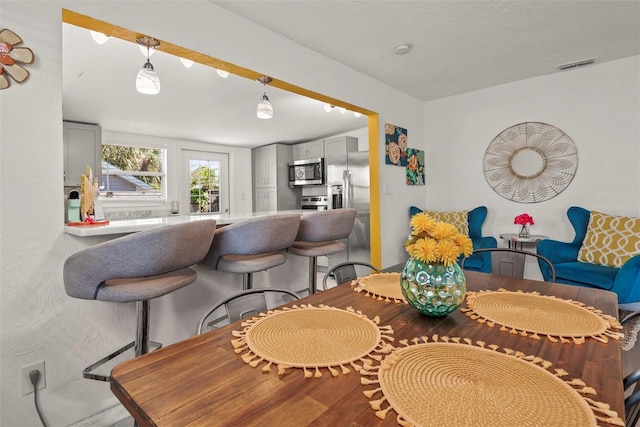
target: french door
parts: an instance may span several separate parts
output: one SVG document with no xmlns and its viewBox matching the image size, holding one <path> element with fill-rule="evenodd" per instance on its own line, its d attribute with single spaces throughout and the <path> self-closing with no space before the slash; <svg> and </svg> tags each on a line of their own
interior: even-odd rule
<svg viewBox="0 0 640 427">
<path fill-rule="evenodd" d="M 180 193 L 180 205 L 186 208 L 181 209 L 182 213 L 188 210 L 191 214 L 229 213 L 229 177 L 228 154 L 193 150 L 182 150 Z"/>
</svg>

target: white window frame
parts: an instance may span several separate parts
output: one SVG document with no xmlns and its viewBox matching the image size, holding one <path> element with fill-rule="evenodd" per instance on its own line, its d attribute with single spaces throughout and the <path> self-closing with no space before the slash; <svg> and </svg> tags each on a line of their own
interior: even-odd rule
<svg viewBox="0 0 640 427">
<path fill-rule="evenodd" d="M 188 166 L 188 161 L 191 156 L 202 157 L 203 160 L 208 159 L 220 162 L 219 178 L 220 180 L 219 193 L 220 201 L 220 212 L 215 214 L 225 214 L 229 212 L 230 206 L 230 193 L 229 189 L 230 185 L 231 177 L 229 170 L 230 166 L 230 154 L 217 149 L 209 147 L 196 148 L 194 147 L 181 147 L 178 151 L 180 160 L 179 196 L 181 213 L 187 211 L 191 215 L 210 215 L 206 213 L 199 214 L 190 212 L 190 194 L 189 190 L 190 184 L 190 172 Z"/>
<path fill-rule="evenodd" d="M 161 196 L 157 197 L 124 196 L 112 198 L 106 197 L 106 190 L 100 192 L 100 201 L 104 207 L 113 208 L 123 207 L 127 208 L 138 207 L 158 207 L 167 205 L 169 190 L 169 183 L 171 176 L 169 164 L 169 151 L 167 144 L 155 141 L 153 137 L 146 138 L 136 135 L 123 135 L 111 136 L 108 132 L 103 132 L 102 145 L 115 145 L 142 148 L 161 149 L 163 153 L 162 159 L 163 169 L 162 175 L 163 185 Z M 156 176 L 157 172 L 136 172 L 135 175 L 139 175 Z M 113 175 L 133 175 L 129 172 L 117 172 Z M 102 162 L 102 154 L 100 157 Z"/>
</svg>

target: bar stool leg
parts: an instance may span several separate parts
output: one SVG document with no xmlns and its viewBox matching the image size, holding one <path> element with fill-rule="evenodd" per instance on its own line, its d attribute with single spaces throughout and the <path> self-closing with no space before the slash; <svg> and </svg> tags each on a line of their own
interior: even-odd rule
<svg viewBox="0 0 640 427">
<path fill-rule="evenodd" d="M 142 301 L 137 301 L 136 304 L 137 313 L 135 355 L 137 357 L 141 355 L 149 353 L 149 324 L 150 306 L 148 300 L 144 300 Z"/>
<path fill-rule="evenodd" d="M 317 290 L 317 257 L 310 257 L 309 264 L 309 295 L 315 294 Z"/>
<path fill-rule="evenodd" d="M 253 273 L 244 273 L 243 276 L 243 290 L 247 290 L 252 289 L 253 277 L 252 278 Z"/>
</svg>

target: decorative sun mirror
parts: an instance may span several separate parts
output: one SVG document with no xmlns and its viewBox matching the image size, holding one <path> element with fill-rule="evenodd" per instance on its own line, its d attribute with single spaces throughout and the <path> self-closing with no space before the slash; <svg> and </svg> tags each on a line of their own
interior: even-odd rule
<svg viewBox="0 0 640 427">
<path fill-rule="evenodd" d="M 558 195 L 570 184 L 577 170 L 577 150 L 571 138 L 558 128 L 548 124 L 537 122 L 524 122 L 505 129 L 492 140 L 484 155 L 484 174 L 487 182 L 497 194 L 509 200 L 521 203 L 536 203 L 550 199 Z"/>
</svg>

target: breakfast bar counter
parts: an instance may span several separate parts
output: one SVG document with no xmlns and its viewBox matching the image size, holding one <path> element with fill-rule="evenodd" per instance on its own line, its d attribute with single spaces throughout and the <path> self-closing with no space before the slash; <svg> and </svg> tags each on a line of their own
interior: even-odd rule
<svg viewBox="0 0 640 427">
<path fill-rule="evenodd" d="M 65 225 L 64 229 L 65 233 L 81 237 L 110 235 L 132 233 L 169 225 L 179 224 L 192 221 L 207 220 L 216 220 L 217 226 L 227 225 L 244 220 L 256 217 L 276 214 L 277 213 L 294 212 L 302 214 L 307 211 L 297 210 L 288 210 L 290 211 L 267 212 L 255 212 L 231 214 L 214 214 L 192 215 L 173 215 L 165 217 L 111 221 L 106 225 L 97 225 L 73 226 Z"/>
</svg>

